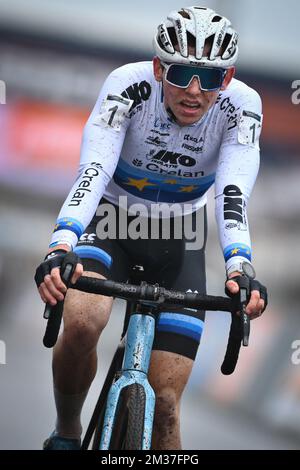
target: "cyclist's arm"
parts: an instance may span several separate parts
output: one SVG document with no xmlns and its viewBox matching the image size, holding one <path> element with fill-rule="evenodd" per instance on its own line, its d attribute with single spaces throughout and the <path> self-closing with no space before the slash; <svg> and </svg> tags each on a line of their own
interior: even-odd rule
<svg viewBox="0 0 300 470">
<path fill-rule="evenodd" d="M 224 125 L 223 140 L 221 145 L 215 183 L 216 215 L 219 237 L 225 260 L 226 270 L 238 261 L 246 260 L 251 262 L 251 243 L 247 215 L 247 205 L 258 173 L 260 160 L 259 141 L 262 121 L 260 96 L 253 90 L 249 89 L 249 95 L 242 103 L 241 98 L 239 104 L 240 108 L 236 126 L 228 125 L 225 119 Z"/>
<path fill-rule="evenodd" d="M 70 251 L 74 248 L 78 240 L 91 220 L 108 183 L 112 177 L 117 165 L 129 123 L 128 112 L 132 102 L 130 100 L 124 101 L 121 94 L 127 82 L 119 68 L 109 76 L 103 87 L 93 110 L 88 120 L 83 133 L 79 171 L 78 176 L 59 214 L 52 237 L 49 249 L 49 253 L 56 250 Z M 39 291 L 43 301 L 55 305 L 57 300 L 61 300 L 66 292 L 66 288 L 61 280 L 59 268 L 55 267 L 44 277 L 44 281 L 39 286 Z M 82 264 L 78 263 L 72 279 L 73 283 L 82 275 L 83 269 Z M 114 99 L 108 99 L 110 93 Z"/>
<path fill-rule="evenodd" d="M 128 114 L 132 101 L 124 99 L 121 94 L 125 84 L 119 68 L 109 76 L 103 87 L 93 110 L 84 129 L 82 141 L 79 171 L 78 176 L 67 197 L 58 216 L 50 244 L 50 251 L 58 247 L 67 246 L 69 250 L 74 248 L 78 240 L 91 220 L 104 193 L 106 187 L 113 175 L 119 159 L 126 132 L 130 122 Z"/>
<path fill-rule="evenodd" d="M 215 188 L 215 195 L 216 203 L 215 208 L 219 237 L 224 256 L 226 271 L 234 264 L 240 261 L 251 261 L 252 253 L 250 235 L 247 213 L 247 205 L 258 173 L 259 165 L 259 150 L 254 148 L 247 148 L 239 144 L 234 145 L 227 145 L 222 148 L 216 177 Z"/>
<path fill-rule="evenodd" d="M 218 166 L 216 174 L 215 191 L 216 204 L 215 208 L 220 242 L 223 252 L 226 271 L 240 261 L 252 262 L 252 251 L 250 234 L 247 213 L 247 205 L 258 174 L 260 158 L 259 143 L 262 122 L 261 107 L 261 101 L 257 93 L 253 92 L 252 100 L 241 107 L 240 116 L 237 126 L 229 131 L 225 129 L 223 142 L 221 146 Z M 255 293 L 248 306 L 248 311 L 254 315 L 262 309 L 262 303 Z M 238 285 L 232 282 L 228 284 L 233 292 L 238 291 Z M 231 277 L 238 273 L 232 272 Z M 245 120 L 243 115 L 246 111 Z"/>
</svg>

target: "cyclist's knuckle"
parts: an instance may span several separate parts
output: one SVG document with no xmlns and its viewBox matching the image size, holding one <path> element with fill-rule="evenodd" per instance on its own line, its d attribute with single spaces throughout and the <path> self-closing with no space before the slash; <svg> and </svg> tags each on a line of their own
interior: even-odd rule
<svg viewBox="0 0 300 470">
<path fill-rule="evenodd" d="M 51 278 L 50 274 L 48 274 L 44 276 L 44 282 L 46 285 L 50 283 L 51 283 Z"/>
<path fill-rule="evenodd" d="M 60 271 L 56 268 L 55 268 L 51 270 L 51 278 L 55 280 L 59 280 L 60 278 Z"/>
</svg>

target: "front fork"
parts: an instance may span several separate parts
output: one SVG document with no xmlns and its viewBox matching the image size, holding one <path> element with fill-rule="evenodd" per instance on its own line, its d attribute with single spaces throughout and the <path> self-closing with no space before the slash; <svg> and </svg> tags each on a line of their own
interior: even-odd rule
<svg viewBox="0 0 300 470">
<path fill-rule="evenodd" d="M 147 376 L 149 368 L 154 337 L 155 329 L 155 319 L 153 315 L 135 312 L 130 315 L 126 338 L 125 353 L 123 366 L 120 377 L 111 387 L 107 398 L 107 402 L 100 445 L 100 450 L 107 450 L 109 448 L 118 402 L 122 389 L 134 383 L 142 385 L 145 391 L 146 397 L 144 424 L 144 431 L 142 449 L 146 450 L 151 448 L 152 429 L 153 425 L 155 402 L 155 395 L 153 390 L 149 383 Z"/>
</svg>

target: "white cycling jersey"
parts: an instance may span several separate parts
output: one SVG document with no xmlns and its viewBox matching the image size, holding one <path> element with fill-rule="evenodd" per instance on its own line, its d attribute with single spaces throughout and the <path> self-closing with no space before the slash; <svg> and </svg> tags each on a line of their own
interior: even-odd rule
<svg viewBox="0 0 300 470">
<path fill-rule="evenodd" d="M 259 138 L 262 124 L 261 101 L 257 93 L 241 81 L 233 79 L 227 89 L 220 92 L 216 103 L 199 121 L 189 126 L 180 126 L 164 106 L 162 84 L 154 79 L 151 61 L 124 65 L 112 72 L 104 83 L 98 99 L 84 129 L 81 152 L 79 174 L 60 212 L 50 245 L 67 244 L 73 248 L 91 220 L 102 196 L 117 206 L 121 196 L 127 196 L 127 206 L 138 203 L 144 205 L 146 211 L 152 217 L 158 214 L 163 217 L 169 217 L 171 205 L 179 206 L 184 214 L 191 213 L 205 204 L 207 190 L 215 183 L 216 215 L 220 240 L 227 268 L 236 261 L 251 260 L 251 247 L 246 208 L 259 169 Z M 160 210 L 151 211 L 154 203 Z"/>
</svg>

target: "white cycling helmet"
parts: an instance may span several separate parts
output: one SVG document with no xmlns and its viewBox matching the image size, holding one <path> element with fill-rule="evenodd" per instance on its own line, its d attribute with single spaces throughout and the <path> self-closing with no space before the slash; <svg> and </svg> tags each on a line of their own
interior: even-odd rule
<svg viewBox="0 0 300 470">
<path fill-rule="evenodd" d="M 185 7 L 178 11 L 172 11 L 168 16 L 165 22 L 158 26 L 158 31 L 154 38 L 154 47 L 156 55 L 163 61 L 167 62 L 225 68 L 233 66 L 236 61 L 238 53 L 238 35 L 231 25 L 230 21 L 226 18 L 219 15 L 213 10 L 208 8 L 192 6 L 193 7 Z M 192 36 L 195 42 L 195 56 L 189 54 L 188 43 L 188 38 Z M 203 56 L 204 48 L 207 43 L 211 44 L 211 49 L 207 56 Z M 179 51 L 174 48 L 177 43 Z"/>
</svg>

